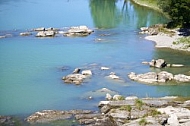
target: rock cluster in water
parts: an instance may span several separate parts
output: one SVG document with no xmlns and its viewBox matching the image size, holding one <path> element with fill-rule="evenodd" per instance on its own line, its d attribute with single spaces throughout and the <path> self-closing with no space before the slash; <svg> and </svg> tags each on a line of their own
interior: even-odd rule
<svg viewBox="0 0 190 126">
<path fill-rule="evenodd" d="M 90 29 L 86 26 L 73 26 L 69 28 L 60 29 L 56 28 L 51 28 L 53 27 L 47 28 L 43 27 L 37 28 L 30 30 L 29 30 L 25 32 L 20 32 L 19 35 L 22 36 L 28 36 L 35 35 L 37 37 L 55 37 L 56 35 L 59 36 L 61 35 L 66 36 L 86 36 L 90 35 L 94 31 Z M 5 34 L 5 35 L 0 36 L 0 38 L 5 38 L 13 36 L 10 34 Z M 12 31 L 15 32 L 17 31 Z"/>
<path fill-rule="evenodd" d="M 173 99 L 177 97 L 173 97 L 153 98 L 145 98 L 139 99 L 139 98 L 135 96 L 131 96 L 124 98 L 122 95 L 123 99 L 113 99 L 106 101 L 100 101 L 99 104 L 100 111 L 96 112 L 88 110 L 75 110 L 65 111 L 49 110 L 45 110 L 37 112 L 26 118 L 26 121 L 32 124 L 41 123 L 46 123 L 57 120 L 61 120 L 72 119 L 77 121 L 79 125 L 94 126 L 132 126 L 137 125 L 135 126 L 143 125 L 156 126 L 154 125 L 160 126 L 164 125 L 173 126 L 173 125 L 178 126 L 186 126 L 190 124 L 190 110 L 189 110 L 184 107 L 190 107 L 190 100 L 183 102 L 176 101 Z"/>
<path fill-rule="evenodd" d="M 89 78 L 93 75 L 92 70 L 88 69 L 82 70 L 80 68 L 76 68 L 72 73 L 62 77 L 62 81 L 63 79 L 64 83 L 68 83 L 73 84 L 71 83 L 78 85 L 82 83 L 88 78 Z M 122 79 L 118 76 L 117 76 L 115 72 L 110 72 L 108 76 L 106 76 L 104 77 L 112 80 L 120 80 Z M 111 69 L 107 67 L 101 67 L 99 68 L 101 71 L 105 71 Z"/>
<path fill-rule="evenodd" d="M 150 72 L 142 74 L 137 74 L 133 72 L 132 72 L 127 76 L 132 80 L 133 80 L 146 83 L 154 83 L 158 82 L 160 83 L 164 83 L 168 81 L 172 81 L 173 80 L 177 82 L 190 82 L 190 76 L 189 76 L 182 74 L 172 75 L 174 74 L 164 71 L 162 71 L 158 73 L 154 72 Z"/>
<path fill-rule="evenodd" d="M 137 74 L 133 72 L 132 71 L 129 75 L 128 73 L 128 77 L 132 80 L 141 82 L 146 83 L 152 84 L 153 83 L 164 83 L 169 81 L 184 82 L 190 82 L 190 76 L 189 76 L 182 74 L 173 75 L 173 74 L 166 71 L 163 71 L 159 72 L 149 72 L 142 74 Z M 185 65 L 179 64 L 167 64 L 164 59 L 159 59 L 155 60 L 153 59 L 152 61 L 148 62 L 142 62 L 145 64 L 149 64 L 150 67 L 161 68 L 168 67 L 166 66 L 175 67 L 182 67 Z"/>
</svg>

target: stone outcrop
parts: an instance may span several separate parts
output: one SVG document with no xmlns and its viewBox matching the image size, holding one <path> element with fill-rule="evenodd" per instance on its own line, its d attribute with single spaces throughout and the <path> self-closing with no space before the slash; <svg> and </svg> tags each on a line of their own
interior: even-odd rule
<svg viewBox="0 0 190 126">
<path fill-rule="evenodd" d="M 154 83 L 164 83 L 168 81 L 172 81 L 173 80 L 179 82 L 190 82 L 190 76 L 184 75 L 182 74 L 174 75 L 171 73 L 164 71 L 162 71 L 158 73 L 154 72 L 150 72 L 142 74 L 137 74 L 133 72 L 132 72 L 127 76 L 132 80 L 137 81 L 145 83 L 153 84 Z"/>
<path fill-rule="evenodd" d="M 78 26 L 76 27 L 71 27 L 68 31 L 64 32 L 64 34 L 62 35 L 67 36 L 88 36 L 89 35 L 94 31 L 90 29 L 86 26 Z"/>
</svg>

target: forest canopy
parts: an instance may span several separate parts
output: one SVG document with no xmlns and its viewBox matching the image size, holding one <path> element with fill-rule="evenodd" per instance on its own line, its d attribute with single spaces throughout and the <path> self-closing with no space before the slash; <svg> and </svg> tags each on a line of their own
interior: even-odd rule
<svg viewBox="0 0 190 126">
<path fill-rule="evenodd" d="M 166 13 L 170 16 L 171 20 L 172 21 L 168 24 L 169 26 L 170 27 L 175 27 L 179 26 L 184 27 L 190 27 L 190 0 L 157 0 L 158 2 L 158 6 Z"/>
</svg>

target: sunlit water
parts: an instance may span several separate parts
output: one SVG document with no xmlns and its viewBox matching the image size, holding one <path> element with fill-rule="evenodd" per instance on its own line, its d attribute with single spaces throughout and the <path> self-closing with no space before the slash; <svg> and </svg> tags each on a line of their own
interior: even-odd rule
<svg viewBox="0 0 190 126">
<path fill-rule="evenodd" d="M 12 37 L 0 39 L 0 115 L 27 115 L 39 110 L 48 109 L 68 110 L 71 109 L 97 109 L 99 100 L 104 100 L 104 96 L 98 96 L 91 100 L 87 100 L 88 92 L 97 90 L 104 87 L 126 96 L 133 95 L 140 97 L 147 97 L 145 96 L 158 97 L 168 95 L 190 96 L 190 87 L 189 83 L 176 85 L 170 85 L 155 86 L 147 85 L 131 81 L 127 76 L 128 73 L 133 72 L 142 73 L 152 71 L 160 71 L 157 69 L 153 69 L 141 63 L 143 61 L 149 61 L 152 59 L 163 58 L 170 63 L 179 63 L 187 66 L 184 68 L 169 68 L 163 69 L 175 74 L 180 73 L 190 74 L 190 54 L 166 49 L 154 49 L 154 43 L 144 40 L 144 35 L 138 34 L 140 26 L 149 26 L 158 23 L 163 23 L 168 22 L 166 18 L 160 14 L 154 11 L 133 4 L 128 1 L 125 4 L 123 0 L 116 1 L 112 0 L 58 0 L 54 1 L 50 0 L 0 0 L 0 35 L 8 34 L 12 34 Z M 37 38 L 33 35 L 28 37 L 21 37 L 18 33 L 37 27 L 53 27 L 60 28 L 73 26 L 86 25 L 90 28 L 95 29 L 95 32 L 86 37 L 74 37 L 74 38 L 59 36 L 52 38 Z M 72 72 L 77 67 L 84 69 L 91 69 L 94 75 L 86 82 L 79 86 L 71 84 L 66 84 L 60 79 L 64 76 Z M 122 78 L 125 82 L 112 81 L 104 78 L 111 72 L 114 72 Z M 106 66 L 111 69 L 107 71 L 101 71 L 100 66 Z M 94 41 L 99 38 L 102 41 Z"/>
</svg>

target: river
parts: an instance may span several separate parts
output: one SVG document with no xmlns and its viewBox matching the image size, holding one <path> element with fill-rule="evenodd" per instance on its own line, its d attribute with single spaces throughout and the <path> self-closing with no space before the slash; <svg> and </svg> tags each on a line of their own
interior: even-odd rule
<svg viewBox="0 0 190 126">
<path fill-rule="evenodd" d="M 122 95 L 126 96 L 135 95 L 139 97 L 159 97 L 167 95 L 171 96 L 176 95 L 185 97 L 190 96 L 190 83 L 184 83 L 180 84 L 174 83 L 168 83 L 165 85 L 155 85 L 153 86 L 131 81 L 127 76 L 130 72 L 142 73 L 152 71 L 161 71 L 142 64 L 142 61 L 149 61 L 153 59 L 161 58 L 165 59 L 168 63 L 178 63 L 183 64 L 187 67 L 181 68 L 166 68 L 165 70 L 176 74 L 181 73 L 190 75 L 190 53 L 181 52 L 168 49 L 156 49 L 153 42 L 148 41 L 144 39 L 144 35 L 139 34 L 139 28 L 143 26 L 148 26 L 159 23 L 165 23 L 169 20 L 161 14 L 150 9 L 136 5 L 127 0 L 126 3 L 122 0 L 58 0 L 54 1 L 50 0 L 0 0 L 0 35 L 11 34 L 9 37 L 0 39 L 0 115 L 28 115 L 34 112 L 46 109 L 68 110 L 73 109 L 97 109 L 98 102 L 105 99 L 105 96 L 98 96 L 91 100 L 87 100 L 88 92 L 95 91 L 104 87 L 117 92 Z M 19 36 L 20 32 L 39 27 L 50 27 L 61 28 L 74 26 L 85 25 L 96 31 L 87 37 L 68 37 L 60 36 L 52 38 L 37 38 L 33 36 Z M 93 75 L 88 81 L 79 86 L 72 84 L 65 84 L 61 78 L 70 73 L 77 67 L 84 69 L 92 69 Z M 111 72 L 114 72 L 124 80 L 124 82 L 112 81 L 104 78 Z M 102 72 L 98 69 L 102 66 L 110 67 L 110 70 Z M 95 41 L 98 39 L 102 41 Z"/>
</svg>

